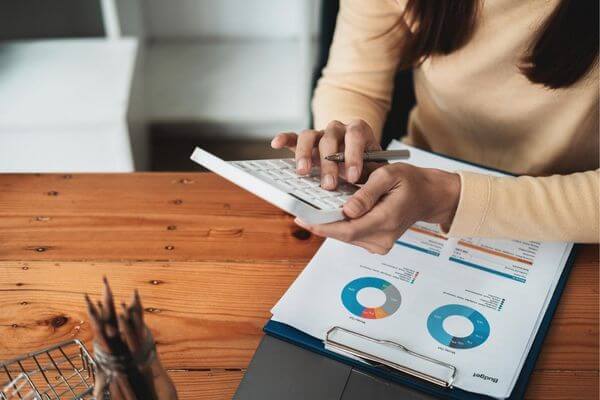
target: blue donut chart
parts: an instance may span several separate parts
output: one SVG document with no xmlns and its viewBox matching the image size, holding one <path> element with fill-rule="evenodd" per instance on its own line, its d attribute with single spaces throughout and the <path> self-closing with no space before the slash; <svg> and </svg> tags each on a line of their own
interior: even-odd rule
<svg viewBox="0 0 600 400">
<path fill-rule="evenodd" d="M 383 279 L 375 277 L 361 277 L 350 282 L 342 289 L 341 298 L 343 304 L 348 311 L 358 317 L 370 319 L 379 319 L 384 318 L 396 312 L 400 306 L 401 300 L 401 295 L 397 288 L 389 282 Z M 365 288 L 374 288 L 382 291 L 386 297 L 385 303 L 381 306 L 372 308 L 360 304 L 357 297 L 359 291 Z"/>
<path fill-rule="evenodd" d="M 432 337 L 441 344 L 456 349 L 470 349 L 481 345 L 487 340 L 490 334 L 490 325 L 486 318 L 479 312 L 467 306 L 455 304 L 448 304 L 435 309 L 429 316 L 427 322 L 427 328 Z M 461 316 L 467 318 L 473 325 L 474 329 L 470 335 L 463 337 L 456 337 L 449 334 L 443 327 L 444 320 L 451 316 Z"/>
</svg>

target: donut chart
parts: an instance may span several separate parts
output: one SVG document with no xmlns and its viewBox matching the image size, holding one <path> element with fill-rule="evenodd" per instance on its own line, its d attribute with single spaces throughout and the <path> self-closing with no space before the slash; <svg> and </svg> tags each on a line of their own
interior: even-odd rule
<svg viewBox="0 0 600 400">
<path fill-rule="evenodd" d="M 399 290 L 389 282 L 383 279 L 374 277 L 364 277 L 353 280 L 342 289 L 341 298 L 343 304 L 348 311 L 358 317 L 370 319 L 380 319 L 391 315 L 399 309 L 401 301 L 401 296 Z M 365 288 L 374 288 L 382 291 L 385 295 L 386 299 L 384 304 L 378 307 L 366 307 L 359 302 L 357 296 L 359 291 Z"/>
<path fill-rule="evenodd" d="M 486 318 L 479 312 L 467 306 L 455 304 L 448 304 L 440 307 L 434 310 L 429 316 L 427 322 L 427 328 L 432 337 L 441 344 L 456 349 L 468 349 L 476 347 L 484 343 L 488 338 L 490 334 L 490 326 Z M 473 325 L 473 330 L 470 335 L 463 337 L 457 337 L 453 336 L 446 331 L 443 326 L 444 320 L 451 316 L 459 316 L 468 319 Z"/>
</svg>

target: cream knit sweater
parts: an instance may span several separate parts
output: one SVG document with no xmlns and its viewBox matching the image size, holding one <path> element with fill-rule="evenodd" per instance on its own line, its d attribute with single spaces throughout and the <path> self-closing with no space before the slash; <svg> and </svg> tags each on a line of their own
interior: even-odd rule
<svg viewBox="0 0 600 400">
<path fill-rule="evenodd" d="M 411 112 L 406 143 L 509 172 L 529 176 L 498 178 L 460 171 L 462 185 L 459 205 L 448 235 L 466 237 L 473 236 L 553 241 L 599 242 L 600 221 L 599 118 L 599 86 L 598 65 L 576 84 L 566 89 L 552 90 L 530 82 L 516 67 L 541 23 L 550 15 L 558 0 L 486 0 L 474 35 L 467 45 L 447 56 L 432 57 L 414 70 L 417 105 Z M 403 7 L 402 0 L 342 0 L 329 60 L 314 95 L 313 106 L 316 128 L 321 129 L 331 120 L 347 121 L 358 118 L 366 120 L 379 137 L 389 108 L 394 76 L 402 56 L 400 49 L 406 27 L 399 22 Z"/>
</svg>

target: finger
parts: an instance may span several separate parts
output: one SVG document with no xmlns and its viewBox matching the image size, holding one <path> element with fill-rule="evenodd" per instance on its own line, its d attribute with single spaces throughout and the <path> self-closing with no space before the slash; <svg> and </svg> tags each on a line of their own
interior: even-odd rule
<svg viewBox="0 0 600 400">
<path fill-rule="evenodd" d="M 356 241 L 349 243 L 351 244 L 362 248 L 368 251 L 373 254 L 378 254 L 383 255 L 388 254 L 389 250 L 375 243 L 373 243 L 365 241 Z"/>
<path fill-rule="evenodd" d="M 390 163 L 384 162 L 365 162 L 367 163 L 363 163 L 363 167 L 361 176 L 357 183 L 361 183 L 364 184 L 368 179 L 371 174 L 376 170 L 389 164 Z"/>
<path fill-rule="evenodd" d="M 382 219 L 370 213 L 359 219 L 330 224 L 317 225 L 310 227 L 310 231 L 316 235 L 335 239 L 356 245 L 376 254 L 387 254 L 392 248 L 396 238 L 391 236 L 395 234 L 387 231 L 381 232 L 379 230 L 383 222 Z"/>
<path fill-rule="evenodd" d="M 383 222 L 379 219 L 368 214 L 365 216 L 355 220 L 319 225 L 309 225 L 300 220 L 296 219 L 296 223 L 305 229 L 318 236 L 333 238 L 363 248 L 373 254 L 385 255 L 390 251 L 393 246 L 394 241 L 390 241 L 389 232 L 381 234 L 377 231 Z"/>
<path fill-rule="evenodd" d="M 321 165 L 321 186 L 325 189 L 330 190 L 334 190 L 337 186 L 339 172 L 338 165 L 336 162 L 326 160 L 325 157 L 336 153 L 339 151 L 345 132 L 345 125 L 337 121 L 332 121 L 326 128 L 318 146 L 320 155 Z"/>
<path fill-rule="evenodd" d="M 366 235 L 356 240 L 357 244 L 371 252 L 377 254 L 387 254 L 394 246 L 398 237 L 402 234 L 402 230 L 395 229 L 391 230 L 387 229 L 379 230 Z M 376 206 L 380 208 L 380 205 Z"/>
<path fill-rule="evenodd" d="M 305 130 L 300 135 L 297 140 L 295 156 L 297 171 L 300 174 L 308 174 L 312 166 L 312 155 L 313 149 L 323 134 L 323 131 L 309 130 Z"/>
<path fill-rule="evenodd" d="M 318 236 L 333 238 L 345 242 L 364 241 L 366 237 L 370 236 L 379 230 L 382 223 L 381 219 L 379 215 L 370 213 L 359 219 L 349 220 L 325 224 L 311 225 L 297 219 L 295 221 L 298 225 L 314 234 Z"/>
<path fill-rule="evenodd" d="M 322 225 L 313 225 L 307 224 L 299 219 L 297 217 L 294 222 L 301 227 L 318 236 L 329 237 L 343 241 L 342 236 L 345 239 L 349 238 L 348 233 L 351 228 L 349 226 L 349 222 L 360 221 L 358 220 L 354 220 Z M 368 241 L 368 237 L 347 241 L 350 244 L 363 248 L 371 253 L 378 254 L 386 254 L 389 250 L 378 244 L 377 241 Z M 360 237 L 360 233 L 353 233 L 358 237 Z"/>
<path fill-rule="evenodd" d="M 293 150 L 296 146 L 298 135 L 292 132 L 286 132 L 277 134 L 272 140 L 271 143 L 271 147 L 275 149 L 288 148 Z"/>
<path fill-rule="evenodd" d="M 347 201 L 343 206 L 343 213 L 350 218 L 358 218 L 364 215 L 375 206 L 378 200 L 390 190 L 394 186 L 396 181 L 388 166 L 378 169 L 371 174 L 365 184 L 357 191 Z"/>
<path fill-rule="evenodd" d="M 347 125 L 344 138 L 345 144 L 344 157 L 344 161 L 346 172 L 346 179 L 353 184 L 359 180 L 363 167 L 363 155 L 365 151 L 372 150 L 377 146 L 374 142 L 374 137 L 371 129 L 368 124 L 361 120 L 357 120 Z"/>
</svg>

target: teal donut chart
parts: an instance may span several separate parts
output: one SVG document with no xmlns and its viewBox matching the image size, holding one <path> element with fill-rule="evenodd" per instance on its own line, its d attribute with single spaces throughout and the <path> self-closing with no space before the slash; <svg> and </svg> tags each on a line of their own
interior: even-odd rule
<svg viewBox="0 0 600 400">
<path fill-rule="evenodd" d="M 455 304 L 448 304 L 440 307 L 434 310 L 429 316 L 427 322 L 427 328 L 432 337 L 441 344 L 456 349 L 468 349 L 476 347 L 484 343 L 488 338 L 490 334 L 490 326 L 486 318 L 479 312 L 467 306 Z M 474 329 L 470 335 L 463 337 L 456 337 L 451 335 L 444 329 L 443 324 L 444 320 L 451 316 L 459 316 L 467 318 L 473 325 Z"/>
<path fill-rule="evenodd" d="M 387 281 L 383 279 L 374 277 L 363 277 L 354 280 L 347 284 L 343 289 L 341 295 L 341 299 L 343 304 L 348 311 L 358 317 L 370 319 L 377 319 L 384 318 L 396 312 L 400 306 L 401 300 L 401 295 L 397 288 Z M 365 288 L 374 288 L 383 291 L 386 297 L 385 303 L 379 307 L 366 307 L 359 303 L 357 296 L 358 292 Z"/>
</svg>

